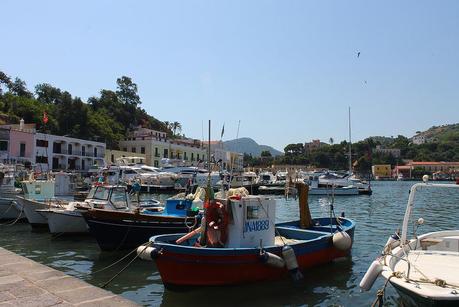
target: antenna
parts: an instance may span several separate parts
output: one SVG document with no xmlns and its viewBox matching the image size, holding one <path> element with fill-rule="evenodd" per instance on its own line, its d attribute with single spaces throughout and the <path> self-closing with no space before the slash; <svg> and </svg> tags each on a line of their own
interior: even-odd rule
<svg viewBox="0 0 459 307">
<path fill-rule="evenodd" d="M 229 182 L 228 186 L 228 190 L 231 186 L 231 182 L 233 177 L 234 164 L 236 159 L 236 157 L 235 157 L 229 160 L 233 160 L 231 162 L 231 169 Z M 236 143 L 237 141 L 239 136 L 240 122 L 241 122 L 239 119 L 238 124 L 236 139 Z M 230 157 L 231 158 L 231 154 Z"/>
</svg>

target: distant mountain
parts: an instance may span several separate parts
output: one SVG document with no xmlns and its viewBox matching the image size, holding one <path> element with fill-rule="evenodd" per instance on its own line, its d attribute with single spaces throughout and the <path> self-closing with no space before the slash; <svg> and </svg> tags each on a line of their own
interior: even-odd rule
<svg viewBox="0 0 459 307">
<path fill-rule="evenodd" d="M 283 153 L 277 150 L 270 146 L 264 145 L 260 145 L 251 138 L 238 138 L 240 139 L 231 140 L 223 142 L 224 144 L 224 148 L 231 151 L 250 154 L 255 157 L 260 156 L 262 151 L 266 151 L 266 150 L 270 152 L 272 156 L 282 155 Z"/>
</svg>

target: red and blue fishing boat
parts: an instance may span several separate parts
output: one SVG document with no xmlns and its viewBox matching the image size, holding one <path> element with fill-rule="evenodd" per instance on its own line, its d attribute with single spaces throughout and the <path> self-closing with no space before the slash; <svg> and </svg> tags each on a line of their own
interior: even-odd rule
<svg viewBox="0 0 459 307">
<path fill-rule="evenodd" d="M 258 196 L 235 196 L 222 200 L 209 200 L 204 204 L 205 212 L 201 227 L 187 234 L 170 234 L 153 236 L 148 244 L 140 246 L 137 251 L 141 258 L 147 260 L 153 259 L 166 287 L 173 286 L 198 286 L 239 284 L 279 279 L 289 275 L 298 280 L 308 268 L 329 262 L 337 258 L 348 256 L 352 247 L 355 224 L 352 220 L 331 214 L 330 217 L 311 219 L 307 202 L 307 186 L 300 187 L 300 220 L 274 224 L 277 199 Z"/>
</svg>

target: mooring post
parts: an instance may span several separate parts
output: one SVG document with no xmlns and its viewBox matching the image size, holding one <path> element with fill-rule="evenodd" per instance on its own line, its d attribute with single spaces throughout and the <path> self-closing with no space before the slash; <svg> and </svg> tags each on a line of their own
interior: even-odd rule
<svg viewBox="0 0 459 307">
<path fill-rule="evenodd" d="M 308 203 L 308 196 L 309 188 L 306 184 L 302 182 L 299 182 L 295 184 L 299 194 L 300 227 L 303 229 L 310 228 L 312 225 L 312 220 L 310 211 Z"/>
</svg>

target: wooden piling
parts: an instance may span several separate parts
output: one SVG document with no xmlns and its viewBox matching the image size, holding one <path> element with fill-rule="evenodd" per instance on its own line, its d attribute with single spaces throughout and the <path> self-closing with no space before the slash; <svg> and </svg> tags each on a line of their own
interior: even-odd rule
<svg viewBox="0 0 459 307">
<path fill-rule="evenodd" d="M 308 203 L 308 196 L 309 188 L 306 184 L 302 182 L 299 182 L 295 184 L 298 191 L 299 196 L 299 200 L 300 222 L 300 227 L 303 229 L 310 228 L 312 225 L 312 220 L 310 211 Z"/>
</svg>

